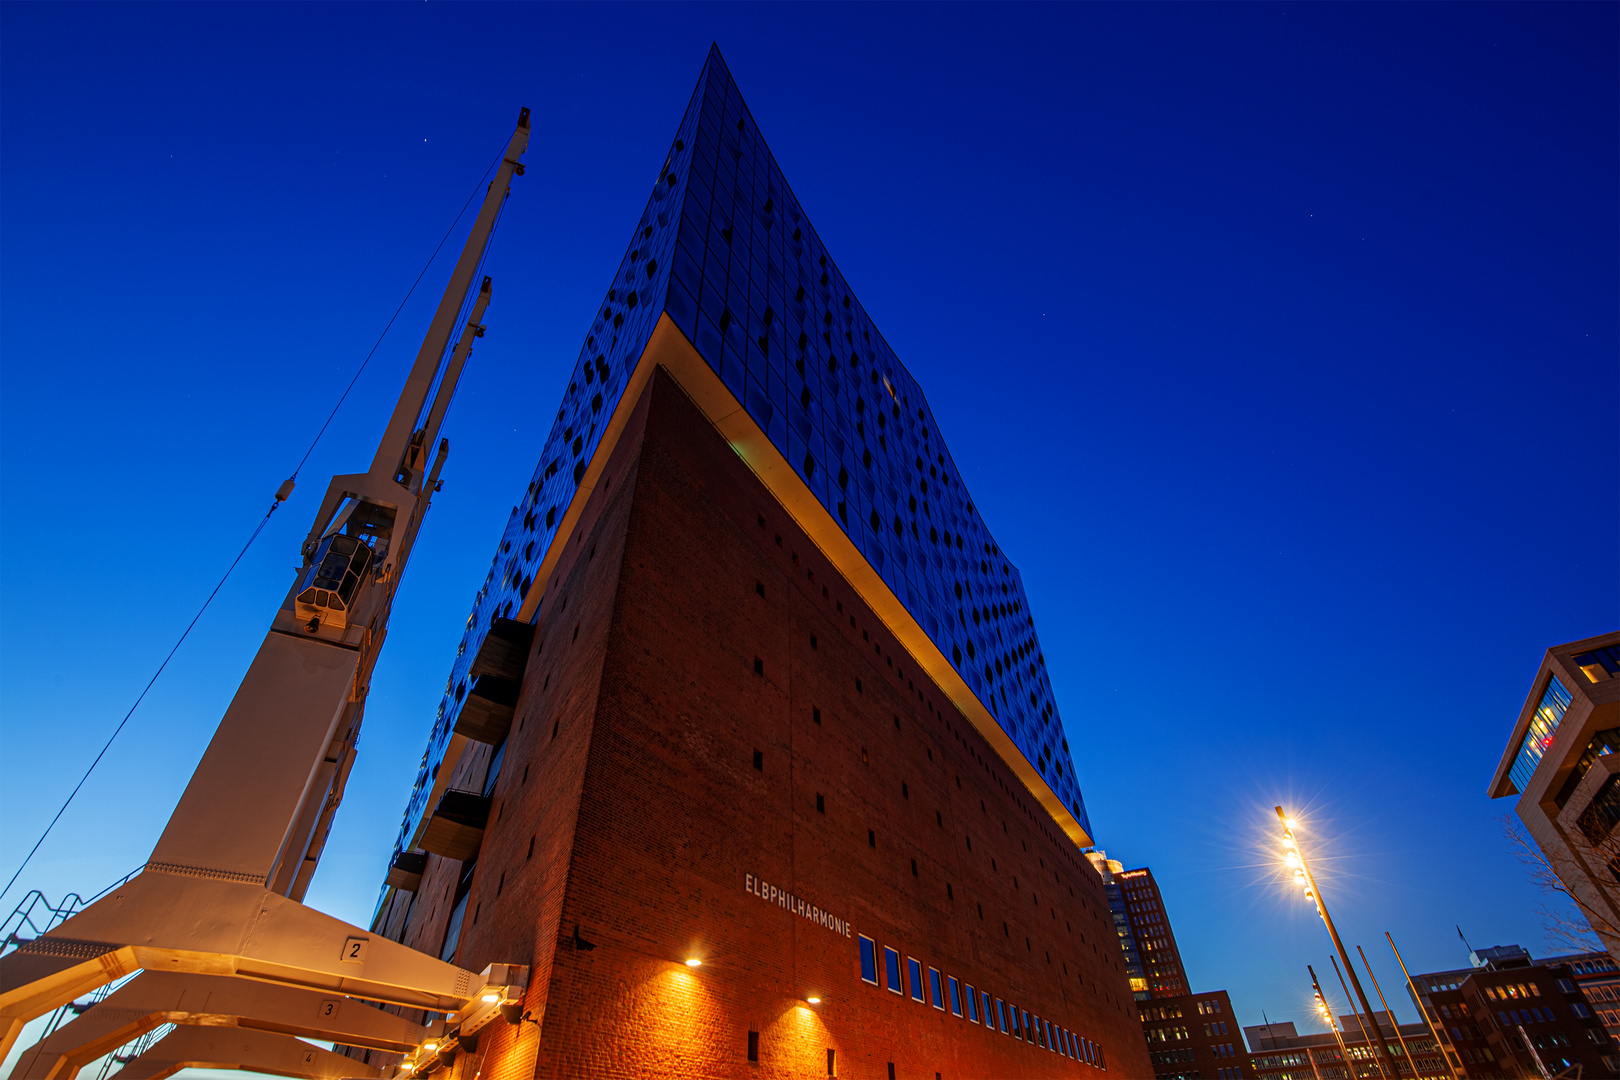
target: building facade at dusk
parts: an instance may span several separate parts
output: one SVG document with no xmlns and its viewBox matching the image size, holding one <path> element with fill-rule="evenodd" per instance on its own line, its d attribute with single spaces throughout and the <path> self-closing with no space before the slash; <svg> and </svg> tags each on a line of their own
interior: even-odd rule
<svg viewBox="0 0 1620 1080">
<path fill-rule="evenodd" d="M 1105 852 L 1092 850 L 1086 854 L 1103 880 L 1109 900 L 1111 915 L 1134 995 L 1138 1001 L 1187 995 L 1189 991 L 1188 981 L 1159 889 L 1150 870 L 1146 868 L 1124 870 L 1120 861 L 1108 859 Z"/>
<path fill-rule="evenodd" d="M 1516 797 L 1515 810 L 1552 870 L 1561 880 L 1609 953 L 1620 952 L 1620 837 L 1615 834 L 1620 817 L 1620 729 L 1620 632 L 1553 647 L 1545 654 L 1489 786 L 1491 798 Z"/>
<path fill-rule="evenodd" d="M 1620 1075 L 1620 1058 L 1614 1043 L 1577 984 L 1569 964 L 1535 963 L 1522 948 L 1498 948 L 1477 967 L 1412 976 L 1425 1009 L 1444 1043 L 1461 1078 L 1567 1075 L 1604 1076 Z"/>
<path fill-rule="evenodd" d="M 1378 1051 L 1363 1029 L 1366 1022 L 1353 1013 L 1338 1015 L 1339 1035 L 1328 1032 L 1299 1035 L 1293 1022 L 1276 1022 L 1244 1028 L 1250 1048 L 1249 1065 L 1256 1080 L 1385 1080 L 1378 1064 Z M 1374 1014 L 1392 1048 L 1402 1059 L 1396 1067 L 1401 1078 L 1414 1077 L 1414 1069 L 1404 1060 L 1407 1048 L 1416 1064 L 1415 1075 L 1423 1080 L 1452 1080 L 1450 1071 L 1426 1025 L 1420 1022 L 1396 1025 L 1390 1013 L 1381 1011 Z"/>
<path fill-rule="evenodd" d="M 1594 1013 L 1603 1024 L 1610 1037 L 1620 1043 L 1620 967 L 1607 952 L 1590 952 L 1543 958 L 1538 962 L 1547 967 L 1567 966 L 1574 980 Z"/>
<path fill-rule="evenodd" d="M 493 962 L 530 966 L 523 1010 L 463 1041 L 450 1028 L 438 1060 L 446 1080 L 591 1074 L 851 1077 L 1152 1075 L 1105 888 L 1083 853 L 1091 831 L 1021 579 L 976 512 L 918 384 L 881 338 L 788 187 L 716 50 L 711 52 L 645 210 L 591 327 L 532 481 L 518 502 L 470 616 L 406 813 L 373 930 L 476 971 Z"/>
<path fill-rule="evenodd" d="M 1156 1080 L 1251 1080 L 1253 1075 L 1241 1030 L 1226 990 L 1137 1002 Z"/>
</svg>

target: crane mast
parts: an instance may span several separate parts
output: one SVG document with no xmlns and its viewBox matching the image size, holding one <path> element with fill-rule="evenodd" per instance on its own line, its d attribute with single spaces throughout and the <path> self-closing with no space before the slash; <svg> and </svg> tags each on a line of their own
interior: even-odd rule
<svg viewBox="0 0 1620 1080">
<path fill-rule="evenodd" d="M 302 564 L 243 680 L 141 872 L 96 902 L 0 959 L 0 1058 L 5 1057 L 27 1021 L 133 972 L 143 973 L 119 993 L 152 1002 L 153 1015 L 190 1016 L 184 1008 L 158 1005 L 223 978 L 240 988 L 229 1011 L 246 1025 L 290 1032 L 245 1040 L 243 1068 L 315 1076 L 302 1049 L 280 1043 L 296 1034 L 364 1046 L 378 1010 L 355 1000 L 341 1010 L 327 1003 L 356 998 L 445 1013 L 450 1036 L 466 1036 L 522 1000 L 527 968 L 496 963 L 477 975 L 302 905 L 353 762 L 371 674 L 388 629 L 392 603 L 449 451 L 439 432 L 491 296 L 488 276 L 474 292 L 474 279 L 529 140 L 529 110 L 523 110 L 367 471 L 332 477 L 301 547 Z M 104 1044 L 108 1025 L 93 1006 L 21 1057 L 12 1077 L 71 1078 L 88 1047 Z M 388 1048 L 404 1049 L 437 1032 L 433 1022 L 389 1031 Z M 265 1020 L 291 1010 L 304 1018 L 295 1030 Z M 449 339 L 465 309 L 467 322 L 453 350 Z M 349 1076 L 379 1075 L 356 1062 Z M 185 1056 L 182 1038 L 166 1052 Z M 277 494 L 278 503 L 291 492 L 290 479 Z"/>
</svg>

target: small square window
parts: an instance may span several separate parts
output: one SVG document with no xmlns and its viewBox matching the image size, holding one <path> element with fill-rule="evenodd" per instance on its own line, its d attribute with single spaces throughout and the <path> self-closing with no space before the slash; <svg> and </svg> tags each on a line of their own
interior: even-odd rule
<svg viewBox="0 0 1620 1080">
<path fill-rule="evenodd" d="M 874 940 L 863 935 L 859 935 L 859 945 L 861 972 L 861 980 L 874 985 L 878 984 L 876 949 Z"/>
<path fill-rule="evenodd" d="M 942 1011 L 946 1008 L 942 988 L 941 974 L 937 969 L 929 967 L 929 982 L 931 998 L 933 1007 Z"/>
<path fill-rule="evenodd" d="M 897 994 L 903 994 L 901 975 L 900 957 L 896 949 L 885 946 L 884 951 L 886 986 L 888 990 Z"/>
<path fill-rule="evenodd" d="M 907 965 L 911 998 L 915 1001 L 925 1003 L 925 993 L 923 984 L 921 964 L 915 958 L 907 957 Z"/>
</svg>

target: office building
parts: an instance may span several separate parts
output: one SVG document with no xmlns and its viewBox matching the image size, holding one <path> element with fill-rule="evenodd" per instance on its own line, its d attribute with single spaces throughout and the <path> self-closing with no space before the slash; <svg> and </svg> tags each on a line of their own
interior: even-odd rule
<svg viewBox="0 0 1620 1080">
<path fill-rule="evenodd" d="M 1491 798 L 1516 797 L 1515 810 L 1554 875 L 1558 877 L 1610 954 L 1620 949 L 1620 839 L 1614 832 L 1620 817 L 1620 727 L 1620 633 L 1612 633 L 1547 649 L 1488 788 Z"/>
<path fill-rule="evenodd" d="M 977 512 L 919 384 L 884 341 L 783 177 L 717 51 L 712 50 L 641 217 L 592 323 L 533 477 L 518 501 L 469 617 L 404 819 L 374 929 L 475 971 L 494 961 L 530 965 L 523 1008 L 446 1055 L 449 1080 L 587 1075 L 1144 1076 L 1151 1072 L 1103 884 L 1083 855 L 1091 831 L 1021 576 Z"/>
<path fill-rule="evenodd" d="M 1249 1065 L 1256 1080 L 1380 1080 L 1377 1049 L 1365 1030 L 1366 1020 L 1352 1013 L 1335 1017 L 1341 1033 L 1325 1032 L 1300 1035 L 1294 1023 L 1280 1021 L 1243 1028 L 1250 1048 Z M 1416 1076 L 1426 1080 L 1451 1080 L 1434 1038 L 1422 1022 L 1397 1025 L 1392 1014 L 1380 1010 L 1375 1016 L 1393 1051 L 1402 1059 L 1397 1067 L 1400 1078 L 1411 1078 L 1415 1071 L 1404 1061 L 1407 1048 L 1416 1062 Z"/>
<path fill-rule="evenodd" d="M 1226 991 L 1212 992 L 1138 1002 L 1138 1009 L 1156 1080 L 1252 1080 L 1253 1074 L 1243 1037 Z"/>
<path fill-rule="evenodd" d="M 1439 1034 L 1460 1077 L 1534 1077 L 1560 1075 L 1613 1076 L 1620 1072 L 1620 1060 L 1615 1044 L 1585 998 L 1568 963 L 1537 963 L 1519 946 L 1505 946 L 1471 952 L 1470 968 L 1413 975 L 1422 1005 Z"/>
<path fill-rule="evenodd" d="M 1607 952 L 1590 952 L 1542 958 L 1539 963 L 1546 967 L 1567 966 L 1589 1005 L 1603 1024 L 1610 1037 L 1620 1041 L 1620 967 Z"/>
<path fill-rule="evenodd" d="M 1159 888 L 1149 868 L 1139 868 L 1127 871 L 1119 861 L 1108 859 L 1104 851 L 1090 851 L 1087 855 L 1103 881 L 1109 898 L 1110 912 L 1124 957 L 1132 991 L 1138 1001 L 1187 995 L 1189 985 Z"/>
</svg>

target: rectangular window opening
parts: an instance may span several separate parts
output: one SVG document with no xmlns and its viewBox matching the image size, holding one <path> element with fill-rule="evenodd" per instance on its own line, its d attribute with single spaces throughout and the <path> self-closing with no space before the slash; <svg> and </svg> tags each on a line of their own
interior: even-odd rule
<svg viewBox="0 0 1620 1080">
<path fill-rule="evenodd" d="M 909 979 L 910 995 L 912 999 L 920 1003 L 925 1003 L 925 993 L 923 983 L 921 963 L 914 958 L 907 957 L 907 972 Z"/>
<path fill-rule="evenodd" d="M 863 935 L 858 935 L 862 982 L 878 985 L 876 947 L 874 940 Z"/>
<path fill-rule="evenodd" d="M 902 994 L 900 956 L 895 948 L 884 946 L 884 953 L 886 988 L 893 993 Z"/>
<path fill-rule="evenodd" d="M 756 1031 L 749 1031 L 747 1039 L 747 1061 L 758 1063 L 759 1060 L 759 1033 Z"/>
</svg>

